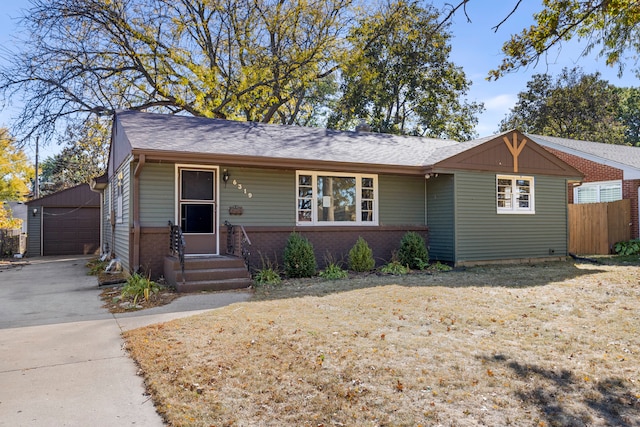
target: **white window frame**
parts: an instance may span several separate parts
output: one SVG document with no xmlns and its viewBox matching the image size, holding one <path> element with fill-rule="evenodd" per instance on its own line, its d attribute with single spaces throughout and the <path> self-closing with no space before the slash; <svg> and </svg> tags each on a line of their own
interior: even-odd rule
<svg viewBox="0 0 640 427">
<path fill-rule="evenodd" d="M 620 198 L 615 200 L 606 200 L 606 202 L 621 200 L 623 199 L 623 185 L 622 180 L 613 180 L 609 181 L 585 182 L 580 185 L 573 188 L 573 200 L 575 204 L 594 203 L 598 203 L 602 202 L 601 198 L 601 194 L 603 187 L 619 187 L 620 193 Z M 596 191 L 596 200 L 587 202 L 579 202 L 579 191 L 587 189 L 592 189 Z"/>
<path fill-rule="evenodd" d="M 530 176 L 506 175 L 496 175 L 496 208 L 498 214 L 535 214 L 535 181 L 534 177 Z M 513 189 L 518 187 L 516 183 L 519 180 L 525 180 L 530 182 L 529 187 L 530 190 L 529 195 L 529 206 L 525 208 L 519 206 L 518 199 L 518 191 L 513 191 Z M 505 199 L 500 199 L 499 182 L 501 180 L 511 180 L 511 185 L 508 194 L 510 198 L 510 207 L 499 207 L 499 201 Z"/>
<path fill-rule="evenodd" d="M 116 190 L 116 223 L 120 224 L 123 223 L 123 194 L 124 190 L 123 185 L 123 175 L 121 171 L 117 176 L 115 192 Z"/>
<path fill-rule="evenodd" d="M 312 171 L 297 170 L 296 173 L 295 216 L 296 220 L 296 225 L 301 226 L 377 226 L 379 213 L 378 204 L 378 175 L 372 174 L 362 174 L 346 172 Z M 355 217 L 356 221 L 318 221 L 318 197 L 317 188 L 319 176 L 323 177 L 328 176 L 355 178 L 356 184 L 356 197 L 355 204 L 356 210 Z M 311 204 L 311 221 L 301 221 L 299 216 L 300 208 L 300 201 L 306 199 L 300 197 L 300 175 L 306 175 L 311 176 L 312 180 L 311 184 L 312 196 L 310 200 Z M 373 179 L 373 214 L 372 221 L 363 221 L 362 218 L 362 183 L 363 179 Z"/>
</svg>

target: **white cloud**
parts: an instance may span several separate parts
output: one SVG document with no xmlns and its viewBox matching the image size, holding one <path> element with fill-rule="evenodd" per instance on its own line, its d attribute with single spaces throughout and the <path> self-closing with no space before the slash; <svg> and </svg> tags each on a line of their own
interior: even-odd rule
<svg viewBox="0 0 640 427">
<path fill-rule="evenodd" d="M 517 95 L 513 94 L 501 94 L 483 101 L 485 107 L 487 111 L 495 111 L 499 110 L 504 114 L 516 104 L 517 100 Z"/>
</svg>

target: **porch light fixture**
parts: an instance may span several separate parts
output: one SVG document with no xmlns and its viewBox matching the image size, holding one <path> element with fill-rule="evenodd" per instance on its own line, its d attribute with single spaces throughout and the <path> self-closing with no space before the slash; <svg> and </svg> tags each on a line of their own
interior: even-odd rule
<svg viewBox="0 0 640 427">
<path fill-rule="evenodd" d="M 226 169 L 223 170 L 222 179 L 225 185 L 225 189 L 226 187 L 226 185 L 230 177 L 230 175 L 229 171 Z"/>
<path fill-rule="evenodd" d="M 37 215 L 38 209 L 36 208 L 34 208 L 32 212 L 33 216 L 35 217 Z"/>
</svg>

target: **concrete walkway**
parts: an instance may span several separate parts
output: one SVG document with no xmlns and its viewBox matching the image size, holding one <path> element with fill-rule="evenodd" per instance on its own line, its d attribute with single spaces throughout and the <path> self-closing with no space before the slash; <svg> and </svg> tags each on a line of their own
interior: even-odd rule
<svg viewBox="0 0 640 427">
<path fill-rule="evenodd" d="M 123 349 L 122 331 L 191 315 L 237 302 L 248 301 L 250 292 L 210 293 L 184 296 L 165 306 L 137 312 L 114 315 L 102 308 L 96 278 L 86 275 L 86 258 L 44 258 L 28 259 L 29 265 L 0 270 L 0 426 L 89 426 L 98 427 L 135 425 L 142 426 L 162 426 L 163 422 L 156 412 L 150 398 L 146 395 L 141 377 L 136 375 L 137 368 Z"/>
</svg>

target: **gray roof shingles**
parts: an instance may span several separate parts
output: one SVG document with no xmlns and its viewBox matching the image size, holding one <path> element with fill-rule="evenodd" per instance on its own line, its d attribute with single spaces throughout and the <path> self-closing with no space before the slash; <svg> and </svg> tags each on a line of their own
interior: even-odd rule
<svg viewBox="0 0 640 427">
<path fill-rule="evenodd" d="M 162 151 L 227 155 L 239 155 L 272 158 L 292 159 L 421 167 L 431 165 L 440 160 L 461 151 L 465 143 L 448 140 L 374 133 L 346 132 L 318 128 L 267 124 L 129 111 L 122 111 L 116 115 L 133 149 L 148 151 Z M 442 158 L 443 153 L 450 153 Z"/>
<path fill-rule="evenodd" d="M 587 154 L 618 163 L 640 169 L 640 147 L 627 146 L 571 139 L 531 134 L 526 135 L 534 141 L 543 145 L 547 145 L 545 142 L 555 145 L 559 150 L 562 147 L 581 153 Z"/>
</svg>

